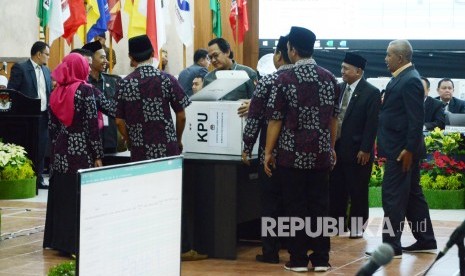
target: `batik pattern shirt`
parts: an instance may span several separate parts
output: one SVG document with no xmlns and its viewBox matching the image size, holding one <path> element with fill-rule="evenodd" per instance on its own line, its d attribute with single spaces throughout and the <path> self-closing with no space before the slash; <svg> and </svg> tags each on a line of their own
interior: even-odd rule
<svg viewBox="0 0 465 276">
<path fill-rule="evenodd" d="M 177 113 L 185 109 L 190 103 L 188 96 L 186 95 L 178 82 L 173 76 L 154 68 L 152 65 L 145 65 L 139 67 L 125 78 L 117 84 L 116 98 L 117 106 L 116 117 L 125 120 L 131 145 L 131 160 L 136 161 L 166 157 L 180 154 L 175 127 L 172 118 L 170 107 Z"/>
<path fill-rule="evenodd" d="M 76 170 L 94 167 L 95 159 L 103 159 L 103 148 L 98 126 L 98 122 L 97 107 L 95 95 L 97 90 L 92 86 L 87 84 L 81 84 L 76 91 L 74 99 L 74 117 L 71 125 L 67 127 L 50 111 L 49 131 L 51 139 L 52 156 L 50 161 L 52 172 L 67 173 L 76 173 Z"/>
<path fill-rule="evenodd" d="M 268 123 L 265 117 L 266 106 L 272 89 L 277 78 L 282 72 L 293 67 L 293 64 L 283 65 L 275 72 L 261 78 L 253 94 L 250 105 L 243 135 L 244 149 L 244 153 L 250 154 L 257 139 L 259 133 L 260 133 L 259 146 L 259 155 L 260 163 L 263 164 L 264 158 L 264 150 L 266 143 L 266 135 Z M 273 154 L 277 154 L 275 150 Z"/>
<path fill-rule="evenodd" d="M 331 121 L 340 111 L 339 96 L 340 92 L 336 79 L 332 73 L 317 65 L 313 59 L 300 59 L 292 69 L 287 70 L 278 76 L 267 106 L 267 118 L 273 120 L 282 120 L 282 126 L 277 145 L 278 152 L 277 159 L 277 164 L 284 167 L 303 169 L 328 169 L 331 165 L 331 144 L 330 125 Z"/>
</svg>

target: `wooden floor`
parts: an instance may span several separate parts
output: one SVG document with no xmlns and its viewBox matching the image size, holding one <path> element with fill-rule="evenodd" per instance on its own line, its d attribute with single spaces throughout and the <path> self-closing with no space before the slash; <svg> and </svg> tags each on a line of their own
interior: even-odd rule
<svg viewBox="0 0 465 276">
<path fill-rule="evenodd" d="M 0 276 L 46 275 L 50 267 L 70 259 L 60 256 L 54 250 L 42 250 L 43 230 L 45 215 L 46 203 L 40 202 L 0 201 L 2 219 L 0 249 Z M 241 242 L 238 248 L 238 259 L 234 261 L 217 259 L 211 259 L 200 261 L 182 263 L 182 275 L 293 275 L 297 274 L 283 270 L 283 264 L 289 259 L 286 251 L 282 250 L 280 255 L 281 263 L 276 265 L 257 263 L 254 256 L 260 253 L 260 247 L 259 243 Z M 365 239 L 352 240 L 345 237 L 336 237 L 331 240 L 330 262 L 332 267 L 328 273 L 317 273 L 309 272 L 303 275 L 354 275 L 367 259 L 363 256 L 365 251 L 375 249 L 380 243 L 381 239 L 379 234 L 363 238 Z M 378 271 L 375 275 L 421 275 L 434 260 L 437 255 L 431 254 L 404 254 L 402 260 L 394 260 L 384 268 Z M 442 249 L 453 231 L 465 217 L 465 212 L 459 212 L 459 217 L 447 220 L 433 220 L 433 225 L 440 249 Z M 440 260 L 435 265 L 428 275 L 454 275 L 459 269 L 459 263 L 455 246 Z M 369 226 L 371 232 L 377 233 L 382 219 L 378 217 L 371 220 Z M 405 233 L 402 241 L 405 246 L 415 241 L 410 233 Z"/>
</svg>

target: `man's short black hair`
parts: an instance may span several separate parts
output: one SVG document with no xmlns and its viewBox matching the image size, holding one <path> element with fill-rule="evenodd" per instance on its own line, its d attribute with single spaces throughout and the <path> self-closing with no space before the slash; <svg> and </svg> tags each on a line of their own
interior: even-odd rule
<svg viewBox="0 0 465 276">
<path fill-rule="evenodd" d="M 454 82 L 449 78 L 445 78 L 441 79 L 438 83 L 438 87 L 436 88 L 439 88 L 441 86 L 442 82 L 448 81 L 449 83 L 450 81 L 454 89 Z"/>
<path fill-rule="evenodd" d="M 46 48 L 50 48 L 48 44 L 42 41 L 36 41 L 31 48 L 30 55 L 31 53 L 31 57 L 38 53 L 39 52 L 43 52 Z"/>
<path fill-rule="evenodd" d="M 208 46 L 213 46 L 211 45 L 217 44 L 220 50 L 224 53 L 230 51 L 229 58 L 232 59 L 234 58 L 234 55 L 229 43 L 223 38 L 213 38 L 208 44 Z"/>
<path fill-rule="evenodd" d="M 199 49 L 194 52 L 194 63 L 197 63 L 200 59 L 205 58 L 207 58 L 208 54 L 208 51 L 204 49 Z"/>
</svg>

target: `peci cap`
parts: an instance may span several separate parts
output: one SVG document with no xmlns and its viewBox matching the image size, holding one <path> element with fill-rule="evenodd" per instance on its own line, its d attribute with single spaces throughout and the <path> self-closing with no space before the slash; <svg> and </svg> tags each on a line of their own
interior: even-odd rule
<svg viewBox="0 0 465 276">
<path fill-rule="evenodd" d="M 345 58 L 344 58 L 343 62 L 354 66 L 362 69 L 363 70 L 364 70 L 367 62 L 366 59 L 359 55 L 351 52 L 346 52 Z"/>
<path fill-rule="evenodd" d="M 86 44 L 81 48 L 87 50 L 93 53 L 94 53 L 99 50 L 102 49 L 102 46 L 100 42 L 98 41 L 93 41 L 95 42 L 91 42 Z"/>
<path fill-rule="evenodd" d="M 315 40 L 316 42 L 316 37 L 314 33 L 311 31 L 305 28 L 302 27 L 292 26 L 288 38 L 290 44 L 298 49 L 300 49 L 306 51 L 313 52 L 314 46 Z"/>
<path fill-rule="evenodd" d="M 281 36 L 279 39 L 278 43 L 276 47 L 279 51 L 284 52 L 288 51 L 287 50 L 287 43 L 289 39 L 289 36 L 287 35 L 285 36 Z"/>
<path fill-rule="evenodd" d="M 141 36 L 137 36 L 130 38 L 128 42 L 129 54 L 133 55 L 138 54 L 143 54 L 154 51 L 153 47 L 149 38 L 147 35 L 139 35 Z"/>
</svg>

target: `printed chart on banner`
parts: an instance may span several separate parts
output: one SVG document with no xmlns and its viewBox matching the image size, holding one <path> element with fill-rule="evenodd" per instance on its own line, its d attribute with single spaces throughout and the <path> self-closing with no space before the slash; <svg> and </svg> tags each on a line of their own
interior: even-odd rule
<svg viewBox="0 0 465 276">
<path fill-rule="evenodd" d="M 182 164 L 182 158 L 172 160 L 122 167 L 112 170 L 95 171 L 93 175 L 83 174 L 81 184 L 81 203 L 79 257 L 79 275 L 179 275 L 181 214 Z"/>
<path fill-rule="evenodd" d="M 342 0 L 261 0 L 259 4 L 260 13 L 259 20 L 259 39 L 274 39 L 289 32 L 290 26 L 301 26 L 311 29 L 316 35 L 318 39 L 393 39 L 398 38 L 417 39 L 452 40 L 464 40 L 465 18 L 465 0 L 354 0 L 350 1 Z M 283 20 L 275 20 L 279 17 Z"/>
</svg>

